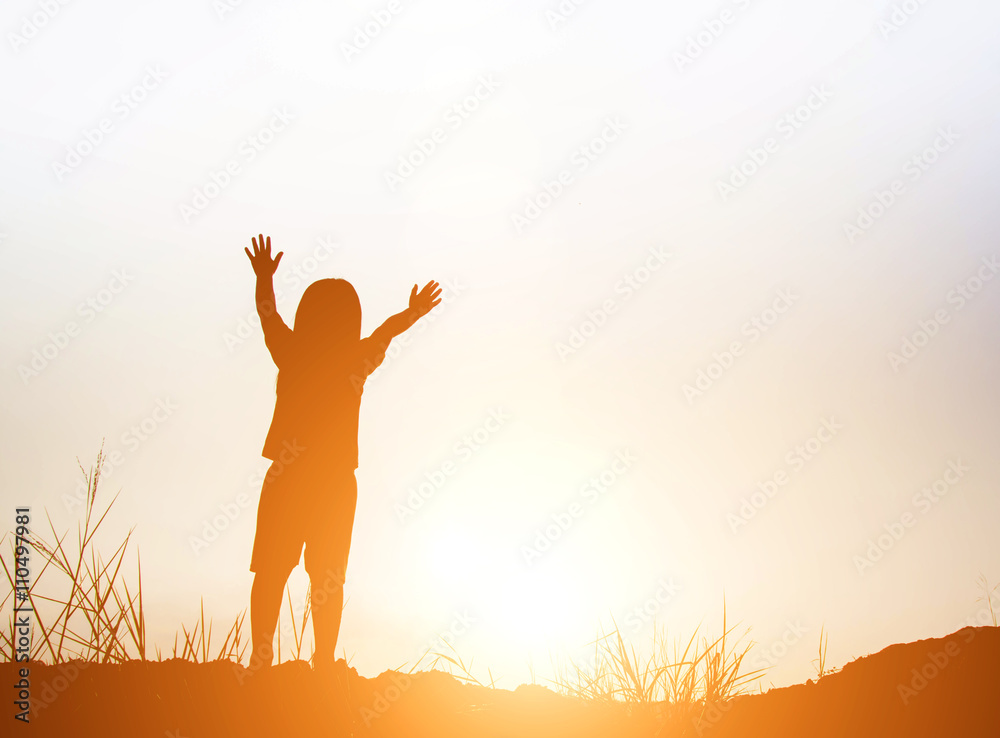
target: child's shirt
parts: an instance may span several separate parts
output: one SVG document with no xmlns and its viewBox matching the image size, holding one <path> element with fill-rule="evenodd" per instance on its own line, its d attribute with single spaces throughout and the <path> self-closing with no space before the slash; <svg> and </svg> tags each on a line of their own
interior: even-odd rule
<svg viewBox="0 0 1000 738">
<path fill-rule="evenodd" d="M 288 463 L 302 455 L 331 468 L 356 470 L 358 463 L 358 434 L 360 403 L 365 380 L 384 360 L 384 351 L 369 338 L 354 342 L 348 350 L 327 354 L 321 359 L 322 347 L 304 344 L 276 313 L 262 323 L 265 343 L 278 369 L 275 409 L 262 452 L 263 457 Z"/>
</svg>

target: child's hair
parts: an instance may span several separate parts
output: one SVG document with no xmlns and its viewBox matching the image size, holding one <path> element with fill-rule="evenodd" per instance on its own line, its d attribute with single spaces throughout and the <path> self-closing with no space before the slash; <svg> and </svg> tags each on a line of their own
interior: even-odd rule
<svg viewBox="0 0 1000 738">
<path fill-rule="evenodd" d="M 304 292 L 295 313 L 294 332 L 300 338 L 310 342 L 316 342 L 318 346 L 338 346 L 351 341 L 359 341 L 361 336 L 361 307 L 358 295 L 351 283 L 344 279 L 334 278 L 315 280 Z"/>
</svg>

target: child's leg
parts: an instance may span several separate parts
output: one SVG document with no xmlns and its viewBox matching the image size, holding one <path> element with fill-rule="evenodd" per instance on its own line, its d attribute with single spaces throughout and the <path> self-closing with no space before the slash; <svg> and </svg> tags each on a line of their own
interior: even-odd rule
<svg viewBox="0 0 1000 738">
<path fill-rule="evenodd" d="M 313 623 L 315 644 L 314 665 L 317 670 L 326 670 L 333 666 L 336 658 L 335 654 L 341 623 L 344 598 L 343 584 L 339 582 L 320 582 L 311 577 L 311 608 Z"/>
<path fill-rule="evenodd" d="M 297 470 L 274 462 L 269 469 L 263 484 L 258 508 L 256 529 L 250 568 L 255 574 L 252 586 L 250 608 L 252 643 L 251 668 L 269 666 L 273 659 L 273 640 L 287 579 L 300 559 L 304 537 L 301 524 L 294 517 L 294 505 L 290 504 L 298 479 Z"/>
<path fill-rule="evenodd" d="M 279 573 L 263 571 L 255 573 L 251 591 L 251 627 L 253 651 L 251 655 L 251 665 L 270 666 L 273 659 L 273 641 L 286 582 L 290 573 Z"/>
<path fill-rule="evenodd" d="M 315 644 L 314 665 L 318 670 L 333 667 L 343 610 L 345 577 L 357 500 L 357 486 L 353 469 L 332 473 L 321 489 L 327 498 L 317 505 L 316 525 L 306 539 L 305 564 L 311 582 L 311 605 Z"/>
</svg>

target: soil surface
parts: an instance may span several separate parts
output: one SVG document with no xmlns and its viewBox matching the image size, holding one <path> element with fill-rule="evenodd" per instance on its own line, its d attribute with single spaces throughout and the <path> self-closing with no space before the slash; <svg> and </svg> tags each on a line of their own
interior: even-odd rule
<svg viewBox="0 0 1000 738">
<path fill-rule="evenodd" d="M 368 680 L 340 662 L 334 674 L 322 678 L 300 660 L 253 672 L 227 661 L 198 664 L 177 660 L 109 665 L 74 662 L 59 665 L 29 664 L 29 725 L 16 720 L 20 664 L 0 664 L 6 695 L 2 735 L 192 738 L 223 736 L 368 736 L 390 738 L 442 738 L 480 736 L 501 738 L 619 736 L 706 736 L 713 738 L 895 737 L 1000 738 L 1000 628 L 966 628 L 947 637 L 892 646 L 851 663 L 818 681 L 736 698 L 727 703 L 706 708 L 700 715 L 672 716 L 668 705 L 654 705 L 631 711 L 624 705 L 581 702 L 536 685 L 523 685 L 512 691 L 471 686 L 438 671 L 408 675 L 390 671 Z"/>
</svg>

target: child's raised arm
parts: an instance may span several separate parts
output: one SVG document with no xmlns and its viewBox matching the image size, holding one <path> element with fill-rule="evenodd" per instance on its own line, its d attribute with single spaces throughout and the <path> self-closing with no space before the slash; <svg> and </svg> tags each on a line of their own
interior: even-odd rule
<svg viewBox="0 0 1000 738">
<path fill-rule="evenodd" d="M 430 281 L 418 293 L 416 284 L 412 288 L 407 309 L 390 317 L 377 329 L 373 333 L 370 339 L 379 350 L 384 352 L 392 339 L 410 328 L 415 322 L 428 313 L 441 302 L 441 290 L 439 284 L 435 281 Z"/>
<path fill-rule="evenodd" d="M 269 236 L 265 239 L 261 233 L 257 238 L 252 238 L 253 252 L 248 248 L 244 248 L 256 276 L 255 297 L 256 307 L 260 320 L 266 344 L 276 364 L 279 364 L 279 356 L 282 352 L 282 347 L 290 337 L 291 331 L 278 314 L 273 286 L 273 276 L 284 253 L 280 251 L 275 258 L 271 258 L 271 241 Z"/>
<path fill-rule="evenodd" d="M 255 296 L 258 313 L 262 320 L 277 314 L 276 303 L 272 281 L 273 276 L 284 253 L 280 252 L 272 260 L 270 237 L 265 238 L 267 243 L 261 233 L 257 238 L 252 238 L 253 254 L 247 247 L 245 250 L 256 276 L 256 283 Z"/>
</svg>

